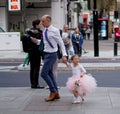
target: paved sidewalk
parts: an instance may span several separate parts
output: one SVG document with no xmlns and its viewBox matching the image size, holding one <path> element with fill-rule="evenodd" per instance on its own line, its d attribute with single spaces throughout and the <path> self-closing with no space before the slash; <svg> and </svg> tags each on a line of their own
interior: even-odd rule
<svg viewBox="0 0 120 114">
<path fill-rule="evenodd" d="M 84 103 L 78 104 L 76 105 L 71 103 L 72 101 L 72 96 L 65 87 L 61 87 L 60 90 L 61 99 L 57 101 L 51 102 L 44 102 L 44 98 L 48 96 L 49 92 L 47 89 L 39 89 L 35 90 L 28 87 L 10 87 L 6 88 L 0 87 L 0 114 L 74 114 L 72 113 L 79 114 L 120 114 L 120 88 L 114 88 L 98 87 L 94 92 L 87 95 Z M 93 70 L 117 70 L 115 69 L 120 70 L 120 52 L 118 49 L 118 56 L 114 56 L 113 49 L 113 40 L 111 39 L 107 41 L 106 40 L 100 41 L 100 48 L 99 57 L 94 57 L 93 45 L 93 41 L 92 40 L 88 41 L 88 40 L 84 41 L 84 45 L 83 48 L 89 53 L 83 53 L 83 54 L 80 60 L 86 69 Z M 0 62 L 20 62 L 22 63 L 24 59 L 26 54 L 22 52 L 12 51 L 1 51 L 0 54 Z M 59 63 L 58 66 L 59 69 L 64 70 L 66 69 L 66 67 L 63 63 Z M 27 66 L 27 71 L 29 68 L 29 66 Z"/>
<path fill-rule="evenodd" d="M 46 102 L 45 103 L 44 98 L 48 96 L 49 93 L 48 90 L 44 89 L 39 90 L 41 89 L 36 90 L 25 87 L 21 88 L 0 88 L 0 114 L 74 114 L 72 113 L 79 114 L 120 114 L 120 88 L 97 88 L 93 93 L 89 93 L 85 98 L 85 102 L 80 104 L 72 104 L 72 96 L 65 87 L 61 87 L 60 90 L 61 99 L 56 101 L 50 102 Z"/>
<path fill-rule="evenodd" d="M 98 57 L 94 57 L 94 43 L 93 39 L 89 40 L 84 40 L 83 46 L 83 50 L 84 48 L 83 53 L 81 59 L 98 59 L 102 58 L 111 59 L 116 59 L 120 58 L 120 49 L 119 51 L 120 46 L 120 42 L 118 43 L 118 47 L 117 56 L 114 56 L 114 42 L 113 38 L 109 38 L 108 40 L 99 40 L 99 55 Z M 8 60 L 12 59 L 10 60 L 14 59 L 17 60 L 15 59 L 20 59 L 20 60 L 25 58 L 26 53 L 22 52 L 22 50 L 20 51 L 9 51 L 5 50 L 7 51 L 0 51 L 0 60 Z M 84 53 L 84 51 L 85 50 L 87 53 Z"/>
<path fill-rule="evenodd" d="M 100 39 L 99 44 L 99 56 L 97 57 L 94 56 L 94 45 L 93 40 L 86 40 L 84 41 L 83 50 L 84 48 L 83 53 L 81 59 L 99 59 L 103 58 L 110 59 L 116 59 L 120 58 L 120 52 L 119 47 L 120 49 L 120 42 L 118 46 L 117 56 L 114 56 L 114 50 L 113 43 L 112 39 L 108 40 L 103 40 L 101 41 Z M 18 59 L 23 60 L 25 57 L 26 55 L 27 54 L 21 51 L 9 51 L 5 50 L 7 51 L 0 51 L 0 60 L 13 60 L 11 59 L 16 60 Z M 85 51 L 88 53 L 84 53 L 84 49 Z"/>
<path fill-rule="evenodd" d="M 93 63 L 81 63 L 85 68 L 86 70 L 90 70 L 94 71 L 92 70 L 96 71 L 97 69 L 97 71 L 112 70 L 120 70 L 120 63 L 115 63 L 117 62 L 113 63 L 114 62 L 110 63 L 103 63 L 95 62 Z M 27 65 L 23 67 L 23 64 L 21 64 L 17 67 L 13 68 L 10 69 L 15 69 L 20 71 L 27 70 L 25 71 L 30 70 L 30 66 L 28 65 Z M 58 71 L 69 71 L 70 69 L 66 67 L 67 66 L 63 63 L 59 63 L 58 66 Z"/>
</svg>

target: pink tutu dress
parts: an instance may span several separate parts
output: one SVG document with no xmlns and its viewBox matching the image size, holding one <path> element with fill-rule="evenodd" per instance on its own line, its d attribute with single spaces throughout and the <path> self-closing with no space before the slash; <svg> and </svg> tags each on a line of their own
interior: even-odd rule
<svg viewBox="0 0 120 114">
<path fill-rule="evenodd" d="M 96 81 L 94 77 L 90 74 L 83 74 L 87 72 L 86 71 L 83 67 L 83 66 L 79 64 L 77 67 L 74 67 L 73 64 L 71 66 L 73 74 L 73 76 L 67 79 L 69 80 L 67 81 L 66 85 L 69 91 L 72 92 L 73 90 L 77 90 L 80 96 L 81 95 L 86 94 L 86 93 L 91 92 L 97 87 Z"/>
</svg>

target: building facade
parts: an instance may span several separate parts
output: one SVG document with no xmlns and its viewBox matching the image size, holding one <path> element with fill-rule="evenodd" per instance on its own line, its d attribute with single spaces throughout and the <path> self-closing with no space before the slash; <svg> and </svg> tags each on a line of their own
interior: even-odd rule
<svg viewBox="0 0 120 114">
<path fill-rule="evenodd" d="M 26 28 L 28 28 L 32 27 L 32 24 L 31 24 L 34 19 L 40 19 L 42 15 L 47 14 L 51 15 L 52 17 L 52 21 L 53 25 L 54 25 L 59 28 L 62 29 L 64 24 L 69 24 L 70 29 L 71 28 L 73 28 L 79 25 L 77 24 L 83 22 L 83 18 L 88 18 L 88 15 L 87 17 L 83 16 L 84 14 L 85 13 L 81 13 L 81 7 L 82 9 L 81 2 L 83 5 L 84 1 L 85 0 L 76 0 L 78 1 L 70 0 L 20 0 L 20 9 L 19 11 L 9 10 L 9 1 L 12 1 L 10 0 L 0 0 L 0 27 L 1 27 L 6 31 L 15 31 L 20 30 L 24 32 Z M 87 14 L 89 14 L 88 11 Z"/>
<path fill-rule="evenodd" d="M 12 31 L 16 29 L 19 29 L 24 30 L 31 27 L 32 20 L 40 18 L 38 19 L 40 19 L 42 15 L 47 14 L 51 15 L 52 16 L 52 20 L 53 24 L 59 28 L 61 28 L 63 24 L 67 23 L 66 22 L 65 18 L 66 14 L 65 15 L 66 6 L 65 8 L 66 3 L 62 0 L 20 0 L 21 10 L 19 11 L 9 11 L 8 6 L 8 1 L 10 0 L 0 0 L 0 27 L 1 27 L 6 31 Z"/>
</svg>

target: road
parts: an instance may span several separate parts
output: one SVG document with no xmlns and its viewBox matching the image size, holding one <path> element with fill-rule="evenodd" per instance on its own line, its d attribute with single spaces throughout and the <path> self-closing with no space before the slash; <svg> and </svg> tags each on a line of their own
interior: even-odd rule
<svg viewBox="0 0 120 114">
<path fill-rule="evenodd" d="M 28 87 L 30 86 L 29 79 L 29 71 L 18 71 L 15 70 L 11 71 L 0 71 L 0 87 Z M 97 81 L 98 87 L 120 87 L 120 71 L 91 71 L 88 73 L 90 73 L 94 76 Z M 71 76 L 71 72 L 69 71 L 65 71 L 61 72 L 62 71 L 58 72 L 58 76 L 57 81 L 59 86 L 65 86 L 65 84 L 68 78 L 69 77 Z M 40 77 L 40 84 L 44 86 L 46 85 L 42 79 Z"/>
</svg>

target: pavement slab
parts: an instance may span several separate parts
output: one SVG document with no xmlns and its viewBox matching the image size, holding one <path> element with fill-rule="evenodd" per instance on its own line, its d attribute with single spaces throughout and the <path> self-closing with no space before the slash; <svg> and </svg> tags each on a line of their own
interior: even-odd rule
<svg viewBox="0 0 120 114">
<path fill-rule="evenodd" d="M 0 88 L 0 114 L 39 114 L 57 114 L 62 113 L 71 114 L 75 113 L 78 114 L 114 114 L 119 114 L 120 112 L 120 99 L 119 101 L 120 95 L 120 88 L 111 88 L 99 87 L 92 93 L 87 94 L 87 95 L 85 98 L 85 102 L 80 104 L 72 104 L 72 94 L 65 88 L 67 87 L 61 87 L 60 91 L 61 99 L 59 100 L 54 101 L 50 102 L 46 102 L 45 103 L 44 98 L 48 96 L 49 92 L 48 90 L 44 89 L 38 89 L 34 90 L 27 87 L 19 87 L 15 88 Z"/>
</svg>

